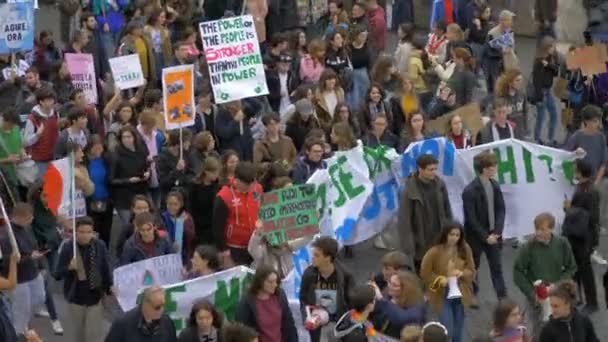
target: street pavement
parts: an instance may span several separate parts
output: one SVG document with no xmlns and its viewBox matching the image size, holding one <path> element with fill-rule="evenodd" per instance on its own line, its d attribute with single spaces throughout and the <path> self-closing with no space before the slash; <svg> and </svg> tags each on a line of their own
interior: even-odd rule
<svg viewBox="0 0 608 342">
<path fill-rule="evenodd" d="M 491 328 L 491 322 L 493 309 L 497 301 L 490 279 L 486 260 L 483 257 L 479 275 L 480 287 L 478 298 L 480 305 L 479 310 L 466 310 L 466 324 L 465 341 L 471 341 L 474 337 L 487 335 Z M 53 281 L 51 286 L 59 316 L 65 330 L 63 337 L 54 335 L 48 318 L 34 318 L 32 327 L 38 332 L 45 342 L 85 342 L 83 341 L 75 341 L 71 336 L 73 329 L 67 309 L 67 305 L 61 292 L 61 284 Z M 363 282 L 367 280 L 370 273 L 379 271 L 380 260 L 385 251 L 374 248 L 370 240 L 354 247 L 353 258 L 344 260 L 344 263 L 358 281 Z M 600 306 L 600 311 L 591 316 L 601 341 L 608 341 L 608 325 L 604 324 L 608 319 L 608 315 L 602 283 L 602 277 L 606 270 L 606 266 L 594 265 Z M 503 250 L 503 266 L 505 279 L 510 297 L 523 305 L 525 302 L 523 296 L 513 283 L 512 274 L 513 264 L 517 250 L 506 244 Z M 525 76 L 531 75 L 532 63 L 535 51 L 535 39 L 517 37 L 516 42 L 518 55 L 522 64 L 522 69 Z M 45 29 L 49 29 L 55 33 L 55 37 L 59 37 L 58 24 L 59 20 L 57 12 L 53 7 L 43 6 L 37 13 L 36 27 L 38 31 Z M 608 257 L 608 237 L 601 237 L 600 252 Z M 112 317 L 107 317 L 101 324 L 108 328 Z M 389 46 L 395 46 L 395 36 L 391 35 Z M 561 128 L 557 140 L 563 139 L 564 134 Z M 534 114 L 530 119 L 532 128 L 534 124 Z M 108 316 L 116 316 L 116 313 L 106 315 Z M 113 313 L 118 308 L 113 307 Z"/>
</svg>

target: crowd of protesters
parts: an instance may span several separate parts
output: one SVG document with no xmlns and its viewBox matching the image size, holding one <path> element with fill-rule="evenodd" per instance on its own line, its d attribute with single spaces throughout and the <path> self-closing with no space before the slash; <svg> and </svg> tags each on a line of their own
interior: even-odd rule
<svg viewBox="0 0 608 342">
<path fill-rule="evenodd" d="M 605 74 L 587 77 L 579 70 L 567 70 L 564 56 L 557 51 L 550 6 L 536 0 L 539 39 L 530 79 L 521 72 L 513 29 L 515 12 L 492 8 L 483 0 L 461 1 L 455 13 L 435 22 L 429 35 L 415 29 L 412 1 L 285 0 L 211 1 L 60 1 L 62 37 L 56 39 L 49 30 L 39 32 L 32 52 L 0 56 L 0 113 L 0 194 L 8 213 L 18 250 L 14 250 L 4 228 L 0 310 L 0 341 L 41 341 L 30 325 L 33 316 L 48 316 L 55 334 L 61 335 L 67 322 L 74 341 L 140 342 L 199 341 L 298 341 L 298 325 L 308 330 L 312 341 L 372 341 L 378 332 L 400 341 L 464 342 L 465 308 L 478 308 L 478 288 L 486 282 L 476 274 L 485 253 L 497 299 L 492 330 L 477 341 L 599 342 L 589 316 L 600 309 L 592 262 L 607 264 L 597 251 L 600 233 L 608 224 L 607 142 L 602 127 L 606 105 Z M 497 156 L 485 151 L 474 157 L 475 178 L 462 193 L 464 223 L 455 221 L 446 185 L 438 175 L 438 161 L 429 154 L 417 158 L 417 171 L 408 177 L 399 203 L 397 226 L 399 247 L 385 254 L 374 277 L 360 283 L 340 261 L 353 253 L 329 236 L 302 238 L 274 247 L 263 235 L 258 213 L 262 193 L 306 182 L 335 153 L 352 149 L 361 143 L 368 147 L 387 146 L 403 153 L 410 144 L 445 135 L 459 150 L 512 137 L 571 151 L 582 157 L 575 163 L 576 192 L 564 203 L 565 219 L 558 236 L 555 216 L 538 212 L 529 241 L 521 239 L 512 273 L 517 289 L 507 289 L 502 264 L 503 229 L 509 209 L 496 179 Z M 115 267 L 171 253 L 181 254 L 185 280 L 205 276 L 238 265 L 252 266 L 256 274 L 236 307 L 235 322 L 225 322 L 223 313 L 206 299 L 193 303 L 187 327 L 179 333 L 165 310 L 165 292 L 157 286 L 144 289 L 139 306 L 113 319 L 109 332 L 103 329 L 105 299 L 114 295 L 112 271 Z M 261 50 L 269 94 L 215 105 L 205 54 L 198 33 L 198 23 L 242 14 L 252 14 Z M 179 130 L 166 130 L 161 82 L 162 68 L 186 64 L 195 65 L 195 125 Z M 76 186 L 86 197 L 86 214 L 75 223 L 51 212 L 42 180 L 51 162 L 71 154 Z M 280 281 L 293 269 L 292 253 L 310 242 L 312 247 L 311 265 L 303 272 L 299 300 L 304 321 L 296 323 Z M 63 53 L 90 53 L 94 58 L 98 103 L 89 103 L 84 91 L 73 86 Z M 146 80 L 141 88 L 121 92 L 113 83 L 108 58 L 136 53 Z M 453 110 L 478 102 L 486 124 L 474 135 Z M 59 317 L 49 285 L 52 278 L 63 282 L 63 295 L 68 304 L 67 317 Z M 428 132 L 424 122 L 450 114 L 445 132 Z M 544 319 L 537 279 L 545 284 L 552 315 Z M 558 140 L 562 103 L 573 112 L 565 124 L 567 139 Z M 554 93 L 555 78 L 565 81 L 566 95 Z M 397 33 L 396 50 L 389 50 L 389 30 Z M 527 300 L 518 304 L 508 296 L 519 290 Z M 497 45 L 496 40 L 507 35 L 506 43 Z M 549 122 L 544 136 L 545 112 Z"/>
</svg>

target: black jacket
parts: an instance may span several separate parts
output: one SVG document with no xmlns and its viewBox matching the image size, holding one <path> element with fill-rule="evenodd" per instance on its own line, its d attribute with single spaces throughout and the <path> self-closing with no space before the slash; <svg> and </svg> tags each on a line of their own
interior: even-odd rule
<svg viewBox="0 0 608 342">
<path fill-rule="evenodd" d="M 350 290 L 354 284 L 354 281 L 350 273 L 345 270 L 339 262 L 335 262 L 335 270 L 337 278 L 337 310 L 335 316 L 336 320 L 348 311 Z M 299 297 L 302 317 L 306 317 L 305 308 L 308 305 L 316 305 L 315 286 L 320 276 L 318 269 L 313 266 L 309 266 L 304 272 L 302 276 L 300 292 Z"/>
<path fill-rule="evenodd" d="M 195 175 L 194 171 L 192 168 L 193 163 L 190 158 L 191 154 L 186 151 L 183 152 L 183 156 L 185 163 L 185 168 L 180 171 L 176 169 L 177 164 L 179 160 L 179 156 L 173 155 L 166 147 L 158 156 L 156 162 L 156 166 L 161 194 L 163 199 L 164 199 L 167 193 L 174 187 L 184 188 L 188 186 L 191 180 Z"/>
<path fill-rule="evenodd" d="M 569 240 L 573 246 L 573 252 L 582 252 L 579 247 L 589 252 L 592 245 L 592 241 L 597 234 L 599 227 L 599 220 L 600 214 L 599 209 L 600 195 L 590 180 L 583 183 L 578 184 L 573 195 L 571 202 L 571 207 L 565 211 L 565 216 L 562 228 L 562 232 Z"/>
<path fill-rule="evenodd" d="M 300 120 L 293 118 L 288 121 L 286 125 L 285 135 L 291 139 L 294 144 L 296 151 L 300 152 L 302 150 L 306 137 L 311 130 L 315 128 L 319 128 L 320 126 L 316 118 L 312 114 L 306 123 Z M 293 115 L 298 115 L 294 113 Z"/>
<path fill-rule="evenodd" d="M 84 264 L 85 271 L 88 273 L 91 266 L 90 258 L 90 254 L 94 248 L 95 254 L 95 264 L 99 269 L 99 273 L 101 276 L 101 288 L 97 289 L 90 289 L 88 280 L 79 281 L 75 270 L 69 270 L 69 265 L 73 257 L 72 239 L 63 244 L 59 254 L 55 277 L 64 280 L 63 289 L 64 295 L 67 301 L 74 304 L 90 306 L 99 303 L 105 293 L 109 293 L 113 282 L 108 257 L 108 252 L 104 241 L 93 238 L 89 246 L 85 247 L 78 245 Z"/>
<path fill-rule="evenodd" d="M 219 184 L 216 182 L 209 185 L 194 183 L 189 187 L 190 191 L 188 198 L 190 203 L 189 208 L 189 212 L 191 213 L 195 226 L 196 235 L 198 244 L 208 244 L 217 245 L 213 238 L 212 226 L 213 220 L 213 209 L 216 196 L 219 190 Z"/>
<path fill-rule="evenodd" d="M 551 319 L 545 324 L 541 331 L 540 335 L 539 342 L 600 342 L 593 325 L 591 321 L 588 317 L 582 315 L 578 311 L 574 310 L 571 317 L 567 320 Z"/>
<path fill-rule="evenodd" d="M 558 74 L 558 66 L 556 62 L 556 58 L 551 57 L 546 59 L 536 58 L 533 65 L 532 77 L 534 89 L 534 93 L 532 97 L 535 103 L 542 101 L 542 89 L 551 89 L 553 85 L 553 80 Z M 543 60 L 547 61 L 547 66 L 543 65 Z"/>
<path fill-rule="evenodd" d="M 17 265 L 17 283 L 20 284 L 31 281 L 37 277 L 39 273 L 40 265 L 38 260 L 32 258 L 31 256 L 34 251 L 39 250 L 38 244 L 32 231 L 32 227 L 24 228 L 12 223 L 14 235 L 21 258 L 20 262 Z M 4 256 L 10 256 L 13 249 L 7 232 L 5 231 L 0 242 L 1 250 Z M 2 270 L 2 274 L 5 278 L 8 274 L 10 258 L 5 257 L 1 260 Z"/>
<path fill-rule="evenodd" d="M 121 145 L 118 145 L 115 151 L 111 156 L 109 166 L 109 172 L 108 177 L 112 186 L 111 191 L 113 202 L 117 209 L 129 209 L 132 197 L 137 194 L 146 194 L 148 190 L 148 181 L 143 181 L 135 183 L 130 183 L 129 179 L 132 177 L 143 177 L 144 173 L 149 170 L 149 164 L 147 160 L 148 151 L 142 143 L 135 152 L 127 149 Z"/>
<path fill-rule="evenodd" d="M 104 341 L 107 342 L 176 342 L 177 340 L 175 327 L 173 322 L 167 314 L 163 314 L 159 322 L 159 327 L 155 332 L 149 331 L 144 326 L 144 320 L 139 306 L 127 312 L 121 317 L 114 320 L 108 333 Z"/>
<path fill-rule="evenodd" d="M 473 239 L 477 242 L 485 243 L 490 233 L 488 229 L 489 224 L 488 209 L 486 194 L 480 179 L 478 177 L 466 186 L 462 194 L 464 214 L 464 222 L 465 232 L 468 239 Z M 505 216 L 505 204 L 503 194 L 498 183 L 493 179 L 489 179 L 492 185 L 494 196 L 494 233 L 498 235 L 502 235 L 504 226 Z"/>
<path fill-rule="evenodd" d="M 269 92 L 268 99 L 271 107 L 275 112 L 279 112 L 281 99 L 281 86 L 279 72 L 276 70 L 267 70 L 266 73 L 267 84 Z M 287 77 L 287 89 L 289 95 L 298 87 L 299 83 L 298 77 L 291 71 L 289 71 Z"/>
<path fill-rule="evenodd" d="M 224 109 L 220 109 L 216 121 L 216 134 L 219 140 L 220 152 L 223 152 L 229 149 L 233 149 L 239 154 L 240 160 L 247 161 L 252 161 L 253 147 L 254 143 L 249 124 L 248 123 L 248 119 L 243 119 L 242 126 L 243 128 L 241 133 L 239 122 L 232 117 L 231 113 Z"/>
<path fill-rule="evenodd" d="M 284 342 L 298 342 L 298 336 L 294 321 L 285 292 L 281 289 L 278 289 L 279 305 L 280 303 L 282 314 L 281 326 L 282 340 Z M 255 297 L 251 295 L 247 295 L 242 297 L 237 307 L 235 317 L 235 321 L 240 322 L 256 330 L 257 332 L 258 329 Z"/>
<path fill-rule="evenodd" d="M 190 327 L 190 326 L 185 328 L 185 329 L 181 331 L 177 340 L 179 342 L 199 342 L 201 341 L 199 336 L 198 329 L 197 327 Z M 221 331 L 217 331 L 217 339 L 213 341 L 216 342 L 222 342 L 222 336 Z"/>
</svg>

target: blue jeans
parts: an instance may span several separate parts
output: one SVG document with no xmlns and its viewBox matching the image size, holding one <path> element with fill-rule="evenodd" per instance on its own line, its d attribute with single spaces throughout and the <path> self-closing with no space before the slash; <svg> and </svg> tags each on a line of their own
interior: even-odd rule
<svg viewBox="0 0 608 342">
<path fill-rule="evenodd" d="M 555 133 L 557 122 L 558 117 L 557 108 L 552 92 L 552 88 L 542 89 L 542 100 L 536 104 L 537 112 L 535 128 L 534 133 L 534 138 L 537 142 L 540 141 L 545 114 L 545 108 L 549 113 L 549 122 L 548 141 L 552 143 L 555 139 Z"/>
<path fill-rule="evenodd" d="M 448 299 L 446 298 L 444 301 L 441 313 L 440 312 L 439 320 L 447 329 L 450 336 L 452 338 L 452 342 L 463 342 L 464 319 L 465 321 L 464 307 L 462 303 L 460 298 Z M 447 289 L 446 292 L 447 295 Z"/>
<path fill-rule="evenodd" d="M 351 91 L 349 92 L 350 96 L 347 97 L 347 102 L 352 111 L 358 110 L 363 104 L 365 100 L 370 84 L 367 68 L 358 68 L 353 70 L 353 82 Z"/>
</svg>

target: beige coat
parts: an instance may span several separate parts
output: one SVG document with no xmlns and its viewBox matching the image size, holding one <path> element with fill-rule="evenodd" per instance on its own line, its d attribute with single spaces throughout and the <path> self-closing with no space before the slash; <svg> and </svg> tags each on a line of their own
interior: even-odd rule
<svg viewBox="0 0 608 342">
<path fill-rule="evenodd" d="M 446 296 L 445 292 L 448 287 L 439 286 L 435 288 L 437 286 L 436 281 L 439 276 L 447 277 L 450 258 L 444 245 L 436 245 L 427 251 L 422 260 L 420 274 L 427 291 L 427 297 L 431 306 L 436 313 L 440 313 Z M 465 244 L 466 256 L 464 259 L 457 255 L 452 260 L 454 268 L 463 272 L 462 276 L 458 280 L 459 289 L 462 294 L 462 303 L 466 308 L 470 305 L 474 296 L 472 285 L 475 275 L 475 265 L 473 259 L 472 252 L 468 244 Z"/>
</svg>

